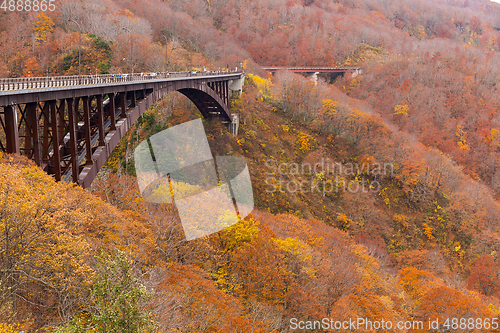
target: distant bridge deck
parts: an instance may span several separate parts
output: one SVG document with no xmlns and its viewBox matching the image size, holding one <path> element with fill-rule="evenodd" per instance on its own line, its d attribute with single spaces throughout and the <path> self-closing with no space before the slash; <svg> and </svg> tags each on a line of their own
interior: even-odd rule
<svg viewBox="0 0 500 333">
<path fill-rule="evenodd" d="M 269 72 L 273 73 L 281 70 L 285 70 L 297 73 L 344 73 L 353 72 L 360 73 L 361 68 L 357 67 L 282 67 L 273 66 L 269 67 L 263 67 L 263 69 Z"/>
</svg>

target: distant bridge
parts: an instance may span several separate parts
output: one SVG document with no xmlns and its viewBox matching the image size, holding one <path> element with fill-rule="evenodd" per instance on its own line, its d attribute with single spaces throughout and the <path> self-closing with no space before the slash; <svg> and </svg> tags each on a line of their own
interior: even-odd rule
<svg viewBox="0 0 500 333">
<path fill-rule="evenodd" d="M 318 76 L 322 74 L 322 76 L 327 76 L 330 82 L 333 82 L 337 77 L 342 76 L 349 74 L 353 77 L 361 74 L 362 72 L 361 68 L 355 67 L 279 67 L 275 66 L 273 67 L 263 67 L 263 69 L 273 74 L 279 71 L 287 71 L 304 74 L 312 79 L 315 84 L 319 83 L 318 82 Z"/>
<path fill-rule="evenodd" d="M 193 102 L 205 118 L 217 118 L 228 125 L 233 132 L 238 126 L 238 117 L 232 115 L 229 109 L 229 99 L 232 91 L 241 91 L 245 74 L 241 72 L 189 72 L 187 73 L 162 73 L 53 77 L 34 78 L 0 79 L 0 151 L 25 155 L 57 180 L 73 181 L 85 188 L 90 187 L 91 183 L 118 143 L 128 130 L 147 109 L 167 94 L 174 91 L 182 93 Z"/>
<path fill-rule="evenodd" d="M 354 67 L 280 67 L 272 66 L 270 67 L 263 67 L 263 69 L 269 72 L 274 73 L 278 71 L 283 70 L 289 71 L 297 73 L 337 73 L 341 74 L 350 73 L 356 73 L 360 74 L 362 68 Z"/>
</svg>

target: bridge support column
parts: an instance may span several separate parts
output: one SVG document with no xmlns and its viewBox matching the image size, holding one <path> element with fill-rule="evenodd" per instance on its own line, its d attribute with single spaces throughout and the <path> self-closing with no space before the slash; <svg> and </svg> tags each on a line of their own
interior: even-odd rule
<svg viewBox="0 0 500 333">
<path fill-rule="evenodd" d="M 130 106 L 131 108 L 135 108 L 136 106 L 136 93 L 135 91 L 131 91 L 130 93 L 129 91 L 130 101 Z"/>
<path fill-rule="evenodd" d="M 65 101 L 64 99 L 60 101 L 59 110 L 58 108 L 59 120 L 59 138 L 62 140 L 68 131 L 67 128 L 67 123 L 65 117 L 66 103 L 66 99 Z"/>
<path fill-rule="evenodd" d="M 227 99 L 225 86 L 226 86 L 225 82 L 221 82 L 221 95 L 220 95 L 224 103 L 227 105 Z"/>
<path fill-rule="evenodd" d="M 52 139 L 53 153 L 54 151 L 53 158 L 53 163 L 55 179 L 60 182 L 62 176 L 61 171 L 60 147 L 60 139 L 58 126 L 57 107 L 57 103 L 55 100 L 50 102 L 50 115 L 51 121 Z"/>
<path fill-rule="evenodd" d="M 6 139 L 6 152 L 10 154 L 20 154 L 19 133 L 18 129 L 18 125 L 17 112 L 13 106 L 6 106 L 4 108 Z"/>
<path fill-rule="evenodd" d="M 110 93 L 108 96 L 110 101 L 109 105 L 110 119 L 111 123 L 110 128 L 111 131 L 115 131 L 116 129 L 116 120 L 115 113 L 116 109 L 115 102 L 115 93 Z"/>
<path fill-rule="evenodd" d="M 83 100 L 84 116 L 84 125 L 86 152 L 86 165 L 90 165 L 93 164 L 92 157 L 92 140 L 91 136 L 90 117 L 90 111 L 89 98 L 90 97 L 86 96 L 81 100 Z"/>
<path fill-rule="evenodd" d="M 97 105 L 98 121 L 99 141 L 99 146 L 104 146 L 105 144 L 105 134 L 104 124 L 103 103 L 103 96 L 98 94 L 97 99 Z"/>
<path fill-rule="evenodd" d="M 42 147 L 42 165 L 44 169 L 49 165 L 49 150 L 50 142 L 51 138 L 49 134 L 51 129 L 51 124 L 52 120 L 50 118 L 50 106 L 53 101 L 47 101 L 41 109 L 40 119 L 44 118 L 43 119 L 43 123 L 41 135 Z"/>
<path fill-rule="evenodd" d="M 229 128 L 229 130 L 233 135 L 237 136 L 238 134 L 239 127 L 240 121 L 240 115 L 238 114 L 233 114 L 232 117 L 232 122 L 228 124 Z"/>
<path fill-rule="evenodd" d="M 25 148 L 26 152 L 32 150 L 32 155 L 31 155 L 34 160 L 35 164 L 41 167 L 42 165 L 40 150 L 40 142 L 39 127 L 37 111 L 37 103 L 30 103 L 26 105 L 25 113 L 27 129 L 26 127 L 26 133 Z"/>
<path fill-rule="evenodd" d="M 78 183 L 78 173 L 79 173 L 77 161 L 77 156 L 76 133 L 76 126 L 75 115 L 78 108 L 78 103 L 76 103 L 74 99 L 70 98 L 72 99 L 67 99 L 68 111 L 68 122 L 70 138 L 70 150 L 71 158 L 72 176 L 73 182 Z"/>
<path fill-rule="evenodd" d="M 313 83 L 317 86 L 318 82 L 318 75 L 321 73 L 317 72 L 313 72 L 315 73 L 309 73 L 307 74 L 308 78 L 310 78 Z"/>
<path fill-rule="evenodd" d="M 125 92 L 119 94 L 119 100 L 121 111 L 120 118 L 126 118 L 127 116 L 126 112 L 127 110 L 127 104 L 126 97 L 127 93 Z"/>
<path fill-rule="evenodd" d="M 241 95 L 243 89 L 245 77 L 243 75 L 242 78 L 241 78 L 237 80 L 232 80 L 228 82 L 229 88 L 231 92 L 236 91 Z"/>
<path fill-rule="evenodd" d="M 223 84 L 223 91 L 224 99 L 223 99 L 226 104 L 226 105 L 230 106 L 229 103 L 229 96 L 228 81 L 224 81 Z"/>
</svg>

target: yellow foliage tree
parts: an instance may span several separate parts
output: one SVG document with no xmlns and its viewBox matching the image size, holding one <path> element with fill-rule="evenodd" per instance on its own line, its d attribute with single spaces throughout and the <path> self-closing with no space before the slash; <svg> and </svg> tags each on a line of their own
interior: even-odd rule
<svg viewBox="0 0 500 333">
<path fill-rule="evenodd" d="M 399 115 L 407 117 L 409 114 L 408 115 L 409 110 L 409 106 L 405 104 L 406 105 L 396 105 L 394 108 L 394 115 Z"/>
<path fill-rule="evenodd" d="M 433 232 L 433 228 L 426 223 L 424 223 L 423 226 L 423 232 L 426 237 L 430 240 L 434 239 L 435 238 L 432 233 Z"/>
<path fill-rule="evenodd" d="M 84 305 L 84 295 L 93 281 L 94 271 L 89 265 L 92 248 L 87 237 L 99 233 L 102 239 L 104 234 L 100 228 L 104 220 L 109 219 L 119 222 L 123 217 L 113 215 L 113 209 L 81 188 L 74 188 L 73 184 L 55 183 L 54 179 L 24 158 L 4 155 L 0 161 L 0 268 L 0 278 L 6 289 L 2 296 L 8 299 L 23 300 L 24 304 L 33 306 L 41 305 L 48 310 L 39 315 L 44 319 L 59 316 L 60 313 L 76 311 Z M 107 230 L 112 231 L 108 224 Z"/>
<path fill-rule="evenodd" d="M 0 323 L 0 333 L 17 333 L 18 331 L 14 329 L 13 325 L 5 324 Z"/>
<path fill-rule="evenodd" d="M 467 135 L 467 134 L 459 124 L 457 127 L 457 129 L 455 134 L 459 140 L 457 143 L 460 149 L 464 150 L 468 150 L 470 149 L 466 139 Z"/>
<path fill-rule="evenodd" d="M 35 38 L 38 42 L 42 43 L 45 42 L 48 34 L 53 32 L 54 30 L 55 25 L 53 21 L 45 12 L 42 12 L 36 16 L 37 21 L 34 22 L 34 26 L 33 29 L 35 34 Z"/>
<path fill-rule="evenodd" d="M 312 137 L 304 133 L 299 133 L 298 138 L 299 149 L 304 153 L 314 149 L 317 145 L 317 141 Z"/>
<path fill-rule="evenodd" d="M 339 213 L 336 220 L 342 224 L 342 228 L 345 230 L 349 229 L 350 226 L 355 225 L 355 222 L 351 219 L 347 217 L 348 216 L 343 213 L 340 214 Z"/>
<path fill-rule="evenodd" d="M 488 137 L 489 142 L 490 140 L 490 144 L 492 147 L 496 147 L 500 146 L 500 132 L 498 129 L 492 128 Z"/>
<path fill-rule="evenodd" d="M 270 98 L 271 94 L 270 89 L 273 84 L 272 83 L 271 78 L 267 79 L 264 79 L 256 75 L 250 74 L 249 72 L 248 76 L 249 78 L 255 86 L 263 96 L 265 98 Z"/>
<path fill-rule="evenodd" d="M 337 111 L 338 102 L 334 101 L 330 99 L 326 99 L 322 100 L 322 111 L 324 114 L 333 116 L 336 115 Z"/>
</svg>

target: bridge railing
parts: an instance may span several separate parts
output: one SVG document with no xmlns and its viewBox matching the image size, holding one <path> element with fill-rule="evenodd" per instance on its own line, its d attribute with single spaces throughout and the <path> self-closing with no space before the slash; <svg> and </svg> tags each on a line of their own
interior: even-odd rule
<svg viewBox="0 0 500 333">
<path fill-rule="evenodd" d="M 80 86 L 95 85 L 116 83 L 135 82 L 157 80 L 163 80 L 173 78 L 193 77 L 219 75 L 242 73 L 241 71 L 202 71 L 198 72 L 145 73 L 123 74 L 92 75 L 80 76 L 66 76 L 44 77 L 6 78 L 0 79 L 0 92 L 9 91 L 37 89 L 42 89 L 63 87 Z"/>
</svg>

